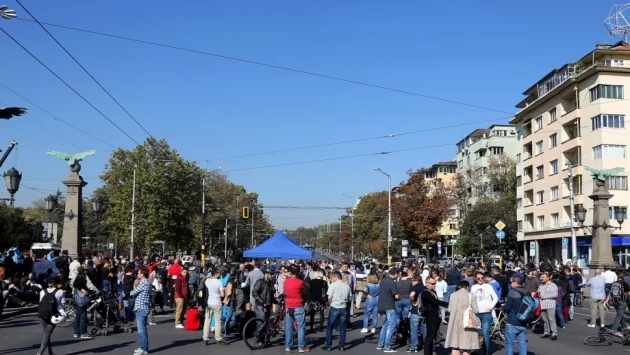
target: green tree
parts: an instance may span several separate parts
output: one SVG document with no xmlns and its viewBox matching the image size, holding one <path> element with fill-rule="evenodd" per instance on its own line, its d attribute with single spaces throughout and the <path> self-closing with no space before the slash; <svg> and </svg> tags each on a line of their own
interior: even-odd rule
<svg viewBox="0 0 630 355">
<path fill-rule="evenodd" d="M 34 221 L 26 219 L 23 208 L 12 208 L 0 203 L 0 237 L 0 250 L 4 250 L 16 246 L 22 250 L 29 248 L 33 243 L 43 241 L 43 230 L 41 222 Z"/>
</svg>

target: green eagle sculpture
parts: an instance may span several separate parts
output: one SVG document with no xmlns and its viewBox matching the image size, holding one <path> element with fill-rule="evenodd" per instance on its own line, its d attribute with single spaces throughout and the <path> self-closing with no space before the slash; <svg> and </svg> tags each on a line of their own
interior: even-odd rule
<svg viewBox="0 0 630 355">
<path fill-rule="evenodd" d="M 585 166 L 585 169 L 591 172 L 591 173 L 597 180 L 601 181 L 605 181 L 608 177 L 616 175 L 624 171 L 624 168 L 620 167 L 617 167 L 609 169 L 596 169 Z"/>
<path fill-rule="evenodd" d="M 73 172 L 80 172 L 80 166 L 79 162 L 85 158 L 92 155 L 96 154 L 96 150 L 89 150 L 82 152 L 73 154 L 56 151 L 49 151 L 45 153 L 47 154 L 56 157 L 56 158 L 65 160 L 68 164 Z"/>
</svg>

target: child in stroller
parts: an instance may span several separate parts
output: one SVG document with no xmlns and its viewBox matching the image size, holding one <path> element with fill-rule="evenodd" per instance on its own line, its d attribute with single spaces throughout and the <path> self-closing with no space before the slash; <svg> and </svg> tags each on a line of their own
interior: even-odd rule
<svg viewBox="0 0 630 355">
<path fill-rule="evenodd" d="M 106 293 L 91 296 L 91 301 L 87 311 L 93 313 L 92 320 L 94 324 L 94 328 L 90 331 L 92 335 L 102 335 L 106 336 L 112 333 L 131 333 L 132 329 L 129 325 L 121 320 L 118 314 L 118 302 L 116 298 Z"/>
</svg>

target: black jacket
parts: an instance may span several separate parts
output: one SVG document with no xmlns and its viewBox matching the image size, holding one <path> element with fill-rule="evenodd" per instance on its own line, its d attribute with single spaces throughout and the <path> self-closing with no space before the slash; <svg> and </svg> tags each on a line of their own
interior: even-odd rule
<svg viewBox="0 0 630 355">
<path fill-rule="evenodd" d="M 257 280 L 253 287 L 252 294 L 255 300 L 257 305 L 267 305 L 272 304 L 276 301 L 274 296 L 275 292 L 273 285 L 273 283 L 262 278 L 262 279 Z"/>
<path fill-rule="evenodd" d="M 439 300 L 434 292 L 429 290 L 430 289 L 426 289 L 421 292 L 421 301 L 422 305 L 425 310 L 423 314 L 425 318 L 425 322 L 428 324 L 439 324 L 442 320 L 440 316 L 439 307 L 448 307 L 448 303 L 443 301 Z"/>
</svg>

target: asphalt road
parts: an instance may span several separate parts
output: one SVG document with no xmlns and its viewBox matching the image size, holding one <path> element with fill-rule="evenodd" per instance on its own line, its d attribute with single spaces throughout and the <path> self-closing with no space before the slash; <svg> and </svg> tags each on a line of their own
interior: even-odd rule
<svg viewBox="0 0 630 355">
<path fill-rule="evenodd" d="M 559 329 L 559 340 L 540 339 L 539 335 L 530 333 L 528 337 L 529 354 L 587 355 L 596 354 L 621 354 L 630 353 L 630 348 L 617 344 L 601 347 L 590 347 L 583 344 L 584 338 L 595 333 L 595 329 L 586 327 L 589 312 L 587 308 L 577 308 L 576 319 L 568 324 L 566 329 Z M 57 328 L 53 333 L 53 348 L 56 355 L 107 354 L 117 355 L 122 354 L 131 355 L 134 349 L 138 348 L 138 338 L 136 333 L 94 337 L 91 341 L 72 338 L 73 328 Z M 214 351 L 218 347 L 213 343 L 207 347 L 202 346 L 201 331 L 191 332 L 174 328 L 172 314 L 157 316 L 156 321 L 158 325 L 149 327 L 150 353 L 167 353 L 193 354 L 202 351 Z M 0 355 L 11 354 L 35 354 L 39 346 L 42 334 L 40 322 L 34 315 L 24 315 L 0 321 Z M 381 353 L 376 351 L 376 339 L 362 336 L 357 329 L 349 332 L 347 342 L 349 349 L 345 352 L 351 355 L 363 355 L 368 351 L 372 353 Z M 232 340 L 232 345 L 220 350 L 238 354 L 254 353 L 264 355 L 279 354 L 284 352 L 283 341 L 278 338 L 275 346 L 257 351 L 250 351 L 241 340 Z M 325 333 L 317 333 L 309 336 L 309 345 L 315 353 L 321 353 L 325 338 Z M 494 351 L 497 355 L 504 353 L 504 345 L 500 342 L 494 342 Z M 450 351 L 438 347 L 437 354 L 442 355 L 450 354 Z M 611 323 L 615 314 L 607 313 L 607 323 Z M 360 318 L 354 318 L 354 324 L 361 326 Z M 405 348 L 399 348 L 398 353 L 404 353 Z M 442 326 L 442 332 L 446 333 L 446 326 Z M 338 344 L 335 338 L 333 345 Z"/>
</svg>

